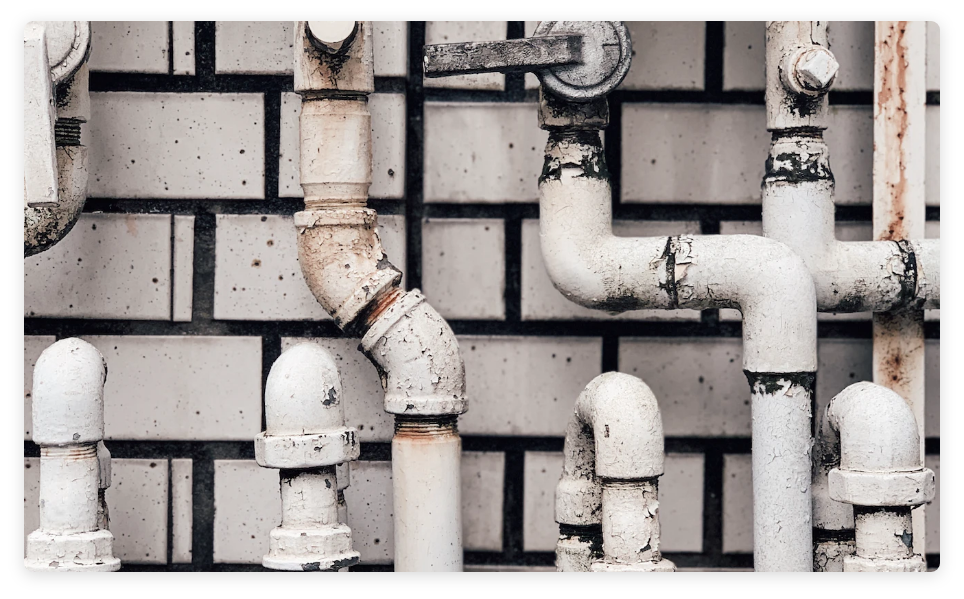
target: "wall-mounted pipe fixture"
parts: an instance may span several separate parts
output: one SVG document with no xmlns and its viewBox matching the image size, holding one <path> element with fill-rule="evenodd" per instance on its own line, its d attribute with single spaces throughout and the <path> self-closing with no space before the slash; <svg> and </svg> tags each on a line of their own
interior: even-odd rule
<svg viewBox="0 0 964 599">
<path fill-rule="evenodd" d="M 539 28 L 550 27 L 554 34 L 578 33 L 583 36 L 583 55 L 596 58 L 582 66 L 551 68 L 568 70 L 558 79 L 570 78 L 569 84 L 588 93 L 546 94 L 545 78 L 540 94 L 539 123 L 549 134 L 544 167 L 539 179 L 541 245 L 546 267 L 555 287 L 568 299 L 585 307 L 617 313 L 637 309 L 691 309 L 738 308 L 743 312 L 744 369 L 750 383 L 753 415 L 754 565 L 760 571 L 808 571 L 812 570 L 810 479 L 811 401 L 816 363 L 816 303 L 813 283 L 806 265 L 788 246 L 770 239 L 747 235 L 634 238 L 615 237 L 612 232 L 612 196 L 600 133 L 608 125 L 609 115 L 605 95 L 619 84 L 631 58 L 629 45 L 610 41 L 607 30 L 619 31 L 621 24 L 599 27 L 563 22 L 543 22 Z M 545 71 L 540 66 L 536 73 L 543 78 Z M 473 44 L 475 53 L 485 44 Z"/>
<path fill-rule="evenodd" d="M 664 572 L 675 571 L 675 564 L 661 557 L 659 545 L 658 479 L 663 473 L 664 454 L 661 416 L 655 396 L 644 382 L 630 375 L 611 372 L 602 374 L 590 382 L 578 398 L 566 432 L 563 473 L 556 490 L 556 519 L 560 526 L 560 536 L 557 546 L 557 570 L 562 571 L 631 571 Z"/>
<path fill-rule="evenodd" d="M 268 569 L 295 571 L 332 571 L 355 565 L 360 554 L 352 549 L 351 530 L 340 516 L 339 492 L 345 487 L 338 484 L 336 468 L 358 458 L 360 450 L 355 429 L 345 426 L 341 382 L 335 362 L 325 349 L 314 343 L 302 343 L 284 352 L 273 364 L 266 382 L 265 399 L 266 430 L 255 437 L 255 452 L 257 463 L 263 467 L 280 469 L 280 486 L 282 502 L 282 524 L 270 532 L 268 554 L 263 557 L 263 565 Z"/>
<path fill-rule="evenodd" d="M 81 144 L 81 126 L 90 119 L 87 58 L 90 50 L 90 22 L 32 22 L 26 26 L 24 35 L 25 131 L 24 216 L 24 257 L 42 252 L 60 241 L 73 227 L 86 201 L 87 185 L 87 148 Z"/>
<path fill-rule="evenodd" d="M 40 355 L 34 370 L 32 415 L 34 426 L 33 441 L 40 446 L 40 528 L 28 535 L 25 565 L 30 570 L 66 571 L 117 571 L 121 564 L 112 552 L 114 537 L 106 527 L 107 517 L 103 491 L 109 484 L 109 453 L 97 451 L 104 437 L 104 415 L 103 390 L 106 379 L 106 363 L 100 352 L 87 342 L 74 338 L 59 341 L 49 347 Z"/>
<path fill-rule="evenodd" d="M 828 448 L 839 450 L 838 465 L 829 470 L 827 478 L 829 497 L 833 501 L 852 505 L 855 528 L 854 552 L 843 556 L 843 571 L 925 571 L 926 563 L 921 554 L 915 552 L 910 509 L 932 500 L 935 493 L 935 477 L 933 471 L 924 467 L 919 451 L 918 425 L 911 409 L 903 398 L 884 387 L 866 382 L 851 385 L 832 399 L 827 408 L 822 436 Z"/>
<path fill-rule="evenodd" d="M 392 451 L 395 571 L 458 571 L 462 570 L 460 440 L 457 430 L 457 417 L 466 410 L 464 365 L 453 331 L 416 289 L 406 292 L 399 288 L 402 273 L 388 261 L 377 234 L 377 212 L 366 207 L 371 178 L 371 118 L 367 101 L 374 88 L 371 22 L 356 22 L 353 27 L 337 27 L 318 22 L 295 22 L 294 90 L 301 95 L 301 184 L 304 191 L 305 210 L 295 214 L 301 268 L 310 290 L 342 330 L 361 337 L 361 348 L 381 374 L 386 411 L 396 415 Z"/>
</svg>

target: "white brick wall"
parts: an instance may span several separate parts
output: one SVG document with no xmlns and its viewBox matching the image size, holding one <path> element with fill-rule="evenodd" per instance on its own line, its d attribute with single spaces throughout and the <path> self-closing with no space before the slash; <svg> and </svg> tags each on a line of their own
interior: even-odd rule
<svg viewBox="0 0 964 599">
<path fill-rule="evenodd" d="M 91 22 L 91 47 L 89 66 L 91 71 L 112 72 L 169 73 L 169 53 L 168 21 L 131 22 L 127 21 Z"/>
<path fill-rule="evenodd" d="M 422 226 L 423 243 L 422 250 L 422 291 L 430 302 L 445 319 L 469 319 L 500 320 L 505 318 L 504 294 L 505 290 L 504 229 L 503 221 L 491 219 L 426 219 Z"/>
</svg>

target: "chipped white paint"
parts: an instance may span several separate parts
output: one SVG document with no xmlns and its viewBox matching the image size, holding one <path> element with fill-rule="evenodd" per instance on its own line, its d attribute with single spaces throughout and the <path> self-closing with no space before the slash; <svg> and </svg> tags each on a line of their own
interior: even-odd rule
<svg viewBox="0 0 964 599">
<path fill-rule="evenodd" d="M 361 347 L 382 375 L 386 411 L 397 415 L 392 464 L 395 489 L 395 564 L 397 570 L 424 571 L 462 570 L 462 552 L 460 490 L 460 443 L 455 418 L 466 409 L 464 367 L 455 336 L 445 322 L 417 290 L 405 293 L 399 287 L 401 272 L 389 263 L 378 237 L 376 212 L 365 207 L 372 178 L 371 120 L 366 97 L 374 91 L 371 22 L 364 21 L 336 59 L 307 41 L 305 22 L 295 22 L 295 91 L 302 95 L 301 130 L 301 179 L 306 209 L 294 215 L 299 241 L 299 259 L 308 287 L 341 329 L 363 335 Z"/>
<path fill-rule="evenodd" d="M 918 424 L 911 408 L 901 396 L 884 387 L 867 382 L 852 384 L 832 399 L 826 410 L 826 427 L 821 431 L 830 451 L 839 450 L 839 464 L 828 471 L 829 498 L 834 501 L 853 505 L 855 528 L 855 552 L 843 558 L 843 571 L 925 571 L 926 564 L 922 555 L 914 550 L 915 540 L 911 523 L 911 508 L 932 500 L 935 494 L 935 476 L 933 471 L 925 467 L 919 448 Z"/>
<path fill-rule="evenodd" d="M 102 490 L 110 485 L 109 452 L 97 450 L 104 436 L 103 389 L 107 373 L 105 359 L 95 347 L 72 337 L 53 344 L 42 353 L 35 368 L 33 390 L 33 439 L 41 447 L 40 468 L 40 528 L 28 536 L 25 565 L 29 570 L 94 571 L 117 571 L 121 561 L 113 556 L 113 535 L 103 526 L 107 519 Z"/>
<path fill-rule="evenodd" d="M 336 466 L 358 458 L 360 448 L 355 438 L 355 430 L 344 426 L 344 409 L 341 399 L 341 381 L 334 361 L 325 349 L 314 343 L 302 343 L 284 352 L 273 364 L 266 383 L 265 398 L 265 414 L 266 430 L 255 438 L 255 454 L 258 465 L 281 469 L 282 523 L 269 534 L 269 550 L 262 563 L 268 569 L 298 571 L 324 571 L 337 570 L 357 563 L 360 554 L 352 549 L 350 528 L 339 517 Z"/>
<path fill-rule="evenodd" d="M 566 433 L 562 476 L 556 489 L 556 520 L 561 524 L 557 555 L 557 570 L 562 571 L 589 571 L 629 570 L 640 571 L 674 571 L 676 566 L 660 556 L 657 480 L 663 473 L 663 436 L 661 416 L 655 395 L 643 381 L 628 374 L 609 372 L 594 378 L 577 399 Z M 591 529 L 601 525 L 603 556 L 594 555 Z M 566 527 L 581 527 L 575 532 L 568 532 Z"/>
</svg>

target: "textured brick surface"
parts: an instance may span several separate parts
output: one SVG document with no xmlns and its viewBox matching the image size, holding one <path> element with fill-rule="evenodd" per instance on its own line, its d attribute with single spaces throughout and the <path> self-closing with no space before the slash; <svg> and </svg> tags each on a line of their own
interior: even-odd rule
<svg viewBox="0 0 964 599">
<path fill-rule="evenodd" d="M 173 44 L 172 48 L 173 58 L 173 74 L 178 75 L 195 75 L 195 34 L 194 36 L 195 25 L 195 21 L 176 21 L 172 23 L 172 40 Z"/>
<path fill-rule="evenodd" d="M 111 92 L 107 93 L 91 93 L 91 130 L 98 133 L 91 136 L 89 164 L 89 196 L 116 198 L 160 198 L 251 199 L 264 197 L 264 103 L 261 95 L 233 93 L 216 94 L 198 93 L 194 94 Z"/>
<path fill-rule="evenodd" d="M 502 320 L 505 316 L 504 293 L 505 289 L 504 226 L 502 220 L 486 219 L 426 219 L 422 226 L 422 290 L 430 303 L 444 318 L 463 319 Z"/>
<path fill-rule="evenodd" d="M 425 109 L 424 191 L 426 202 L 493 203 L 534 201 L 538 199 L 537 179 L 542 168 L 547 133 L 538 127 L 536 105 L 531 103 L 458 103 L 426 102 Z"/>
<path fill-rule="evenodd" d="M 626 22 L 633 44 L 633 56 L 630 70 L 620 87 L 624 89 L 668 89 L 703 90 L 705 47 L 705 23 L 696 21 L 669 22 L 656 21 L 652 22 Z"/>
<path fill-rule="evenodd" d="M 143 22 L 115 21 L 113 22 L 91 22 L 91 46 L 89 65 L 91 71 L 166 74 L 169 69 L 169 50 L 168 21 L 147 21 Z"/>
<path fill-rule="evenodd" d="M 292 217 L 272 215 L 217 215 L 217 248 L 216 252 L 214 318 L 220 320 L 331 320 L 310 291 L 304 279 L 298 259 L 297 234 Z M 404 216 L 379 216 L 378 220 L 380 237 L 390 260 L 404 268 L 405 235 Z"/>
<path fill-rule="evenodd" d="M 172 459 L 171 464 L 171 497 L 172 559 L 172 563 L 188 563 L 192 562 L 193 532 L 193 461 L 189 459 Z"/>
<path fill-rule="evenodd" d="M 405 160 L 404 150 L 405 146 L 405 96 L 401 94 L 389 94 L 377 93 L 369 96 L 369 107 L 372 118 L 372 159 L 373 163 L 372 184 L 369 191 L 370 197 L 385 199 L 401 199 L 404 194 Z M 301 99 L 297 93 L 283 93 L 281 104 L 281 134 L 279 164 L 279 197 L 304 197 L 300 184 L 300 145 L 299 120 L 301 112 Z"/>
<path fill-rule="evenodd" d="M 481 42 L 507 39 L 507 21 L 476 21 L 472 22 L 452 21 L 430 21 L 425 24 L 425 45 L 444 44 L 462 42 Z M 423 80 L 426 88 L 443 88 L 489 90 L 503 90 L 505 76 L 499 73 L 482 73 L 484 74 L 461 75 Z"/>
<path fill-rule="evenodd" d="M 588 382 L 601 373 L 601 340 L 596 338 L 548 337 L 459 337 L 459 343 L 465 362 L 469 411 L 460 418 L 459 429 L 464 434 L 562 436 L 578 395 Z"/>
<path fill-rule="evenodd" d="M 108 439 L 139 440 L 250 440 L 260 431 L 261 413 L 261 340 L 256 337 L 89 336 L 85 338 L 103 353 L 109 369 L 105 390 L 105 431 Z"/>
<path fill-rule="evenodd" d="M 24 336 L 24 440 L 32 439 L 32 403 L 33 371 L 37 360 L 42 352 L 56 341 L 55 336 Z"/>
<path fill-rule="evenodd" d="M 723 488 L 723 553 L 748 553 L 753 551 L 753 521 L 751 455 L 724 455 Z"/>
<path fill-rule="evenodd" d="M 247 563 L 260 564 L 268 549 L 268 533 L 281 522 L 281 504 L 278 470 L 262 468 L 253 460 L 215 460 L 214 465 L 214 503 L 215 507 L 213 553 L 215 563 Z"/>
<path fill-rule="evenodd" d="M 664 433 L 668 436 L 749 436 L 751 423 L 749 399 L 750 393 L 742 368 L 742 341 L 737 339 L 658 338 L 621 338 L 619 350 L 619 370 L 640 378 L 650 386 L 659 401 L 662 414 Z"/>
<path fill-rule="evenodd" d="M 179 322 L 188 322 L 192 321 L 193 303 L 194 243 L 194 216 L 176 215 L 173 218 L 174 236 L 173 247 L 173 265 L 174 275 L 172 297 L 172 320 Z"/>
<path fill-rule="evenodd" d="M 702 550 L 703 468 L 703 454 L 668 454 L 664 466 L 665 473 L 659 480 L 659 512 L 661 532 L 661 550 L 669 552 L 698 552 Z M 562 472 L 563 460 L 562 454 L 557 452 L 527 452 L 525 459 L 524 546 L 526 551 L 554 551 L 558 537 L 558 525 L 555 520 L 554 509 L 554 492 Z"/>
<path fill-rule="evenodd" d="M 171 320 L 171 215 L 127 215 L 83 214 L 67 237 L 50 249 L 24 260 L 24 316 L 150 320 Z"/>
<path fill-rule="evenodd" d="M 554 287 L 546 269 L 541 250 L 538 220 L 526 219 L 522 226 L 521 282 L 521 311 L 523 320 L 675 320 L 700 321 L 700 312 L 693 310 L 634 310 L 614 316 L 602 311 L 588 309 L 568 300 Z M 617 236 L 632 237 L 689 234 L 700 234 L 700 224 L 694 221 L 614 221 L 613 231 Z"/>
</svg>

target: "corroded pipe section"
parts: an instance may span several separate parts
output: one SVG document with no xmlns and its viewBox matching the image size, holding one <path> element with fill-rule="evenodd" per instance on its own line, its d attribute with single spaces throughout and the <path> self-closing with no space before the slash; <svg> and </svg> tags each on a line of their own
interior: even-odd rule
<svg viewBox="0 0 964 599">
<path fill-rule="evenodd" d="M 903 398 L 886 388 L 867 382 L 852 384 L 832 399 L 826 410 L 826 422 L 839 436 L 839 465 L 828 472 L 829 499 L 852 505 L 855 524 L 855 552 L 843 558 L 843 571 L 926 571 L 926 564 L 922 555 L 914 551 L 914 538 L 911 522 L 911 508 L 931 501 L 935 494 L 935 477 L 933 471 L 924 467 L 919 451 L 919 439 L 917 422 L 911 409 Z"/>
<path fill-rule="evenodd" d="M 556 488 L 556 519 L 560 526 L 560 537 L 557 547 L 557 570 L 562 571 L 675 571 L 675 564 L 662 558 L 659 550 L 658 479 L 663 473 L 663 438 L 661 417 L 656 399 L 649 387 L 636 377 L 611 371 L 596 377 L 578 397 L 565 439 L 563 474 Z"/>
<path fill-rule="evenodd" d="M 585 307 L 616 313 L 634 309 L 737 308 L 743 312 L 744 369 L 750 382 L 753 405 L 755 567 L 759 570 L 809 571 L 812 566 L 810 488 L 811 397 L 816 361 L 816 299 L 813 281 L 805 262 L 787 246 L 774 240 L 748 235 L 630 238 L 613 236 L 611 190 L 599 131 L 609 123 L 605 100 L 574 106 L 543 95 L 540 104 L 540 125 L 550 133 L 540 182 L 540 229 L 543 257 L 554 286 L 568 299 Z"/>
<path fill-rule="evenodd" d="M 112 555 L 113 535 L 106 528 L 106 511 L 102 501 L 102 491 L 109 483 L 109 469 L 102 468 L 103 460 L 109 461 L 109 454 L 99 453 L 97 448 L 104 438 L 103 389 L 106 378 L 106 363 L 99 351 L 87 342 L 72 338 L 59 341 L 45 350 L 37 361 L 34 373 L 33 406 L 34 440 L 40 447 L 40 528 L 28 535 L 25 566 L 31 570 L 78 571 L 117 571 L 121 561 Z"/>
</svg>

